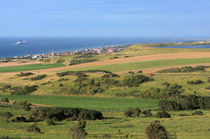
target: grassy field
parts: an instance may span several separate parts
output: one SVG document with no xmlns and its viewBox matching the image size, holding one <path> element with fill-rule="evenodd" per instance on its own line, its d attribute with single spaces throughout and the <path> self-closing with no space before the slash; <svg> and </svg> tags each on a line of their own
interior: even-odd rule
<svg viewBox="0 0 210 139">
<path fill-rule="evenodd" d="M 87 121 L 87 125 L 86 130 L 88 133 L 87 139 L 102 138 L 107 138 L 105 137 L 114 138 L 128 138 L 138 138 L 142 139 L 146 138 L 145 129 L 152 121 L 156 120 L 160 120 L 162 124 L 172 136 L 175 136 L 179 139 L 208 139 L 209 135 L 209 125 L 210 111 L 202 110 L 204 112 L 204 116 L 179 116 L 179 114 L 187 114 L 191 115 L 193 111 L 189 111 L 169 112 L 172 116 L 172 118 L 162 118 L 164 119 L 155 118 L 156 111 L 152 110 L 153 117 L 145 117 L 142 115 L 137 118 L 128 118 L 124 116 L 123 112 L 112 111 L 112 112 L 107 111 L 103 112 L 105 119 L 101 120 L 91 121 Z M 70 130 L 77 122 L 67 121 L 55 122 L 58 124 L 54 126 L 50 126 L 43 122 L 28 123 L 18 122 L 5 122 L 4 118 L 0 118 L 0 130 L 1 136 L 20 137 L 24 138 L 29 137 L 34 139 L 37 138 L 46 138 L 55 139 L 59 138 L 66 139 L 71 138 L 71 134 Z M 10 111 L 16 116 L 26 116 L 30 115 L 30 112 L 3 105 L 0 104 L 1 112 L 6 112 Z M 25 130 L 32 124 L 34 124 L 40 128 L 42 132 L 41 134 L 37 133 L 30 133 Z M 117 110 L 121 111 L 123 108 L 121 107 L 122 103 L 118 103 L 119 101 L 113 103 L 113 98 L 105 98 L 111 101 L 105 101 L 111 103 L 114 107 L 118 106 Z M 86 101 L 79 101 L 78 98 L 72 97 L 68 102 L 68 106 L 72 106 L 71 101 L 76 99 L 78 105 L 87 105 Z M 150 105 L 152 101 L 141 101 L 141 111 L 143 109 L 142 105 L 148 105 L 147 109 L 148 108 L 154 108 L 154 106 Z M 93 101 L 87 108 L 94 109 L 97 107 L 100 109 L 101 106 L 97 106 L 91 105 L 93 104 L 98 105 L 98 102 Z M 55 103 L 61 106 L 66 105 L 66 101 L 64 97 L 64 104 L 62 104 L 62 101 L 59 102 L 54 99 Z M 29 97 L 23 97 L 23 99 L 19 96 L 12 96 L 11 99 L 13 98 L 19 100 L 23 100 Z M 131 100 L 122 99 L 124 103 L 129 105 Z M 38 100 L 36 101 L 37 97 L 36 96 L 32 99 L 28 99 L 37 102 L 41 102 Z M 48 100 L 47 96 L 43 96 L 43 100 L 45 99 L 45 105 Z M 91 98 L 84 98 L 80 98 L 83 100 L 87 99 L 92 100 Z M 103 108 L 110 108 L 104 105 Z M 52 100 L 49 104 L 53 104 Z"/>
<path fill-rule="evenodd" d="M 0 67 L 0 73 L 13 72 L 27 71 L 32 70 L 37 70 L 44 69 L 53 68 L 65 66 L 66 65 L 58 63 L 56 64 L 36 64 L 28 65 L 14 66 L 4 67 Z"/>
<path fill-rule="evenodd" d="M 120 98 L 92 97 L 71 96 L 51 96 L 31 95 L 19 96 L 9 95 L 0 95 L 0 98 L 4 98 L 6 97 L 12 100 L 21 101 L 27 100 L 28 101 L 36 104 L 40 104 L 54 106 L 65 107 L 80 108 L 84 108 L 89 109 L 98 110 L 106 112 L 108 111 L 113 112 L 121 112 L 128 108 L 129 107 L 139 107 L 142 109 L 157 109 L 157 105 L 158 101 L 157 99 L 144 99 L 124 98 Z"/>
<path fill-rule="evenodd" d="M 92 70 L 105 70 L 115 72 L 125 71 L 138 69 L 140 70 L 145 68 L 149 68 L 154 67 L 152 68 L 159 67 L 176 66 L 180 65 L 191 64 L 206 63 L 210 62 L 210 58 L 197 58 L 195 59 L 176 59 L 160 60 L 148 61 L 142 62 L 128 63 L 114 64 L 98 66 L 87 67 L 76 69 L 72 69 L 73 71 Z"/>
<path fill-rule="evenodd" d="M 152 77 L 154 81 L 145 82 L 137 87 L 130 87 L 120 86 L 107 89 L 105 92 L 96 95 L 88 94 L 80 94 L 80 96 L 67 96 L 72 95 L 61 91 L 61 94 L 54 94 L 55 91 L 61 90 L 60 84 L 62 84 L 64 88 L 69 88 L 75 83 L 74 81 L 78 78 L 74 75 L 58 77 L 55 72 L 47 73 L 47 77 L 44 79 L 36 81 L 31 81 L 30 78 L 42 73 L 35 73 L 35 75 L 20 77 L 15 75 L 5 74 L 0 75 L 0 87 L 7 85 L 18 86 L 23 87 L 27 85 L 39 85 L 38 89 L 30 95 L 16 96 L 18 95 L 4 95 L 10 93 L 2 89 L 0 92 L 0 99 L 5 97 L 18 102 L 26 100 L 31 103 L 52 106 L 62 107 L 83 108 L 101 111 L 106 119 L 93 121 L 87 121 L 87 125 L 86 130 L 88 133 L 87 139 L 102 138 L 111 138 L 115 139 L 119 138 L 123 138 L 146 139 L 145 129 L 153 120 L 160 120 L 161 124 L 167 129 L 171 135 L 176 135 L 178 139 L 208 139 L 210 131 L 210 110 L 202 110 L 204 114 L 203 116 L 191 116 L 192 111 L 170 111 L 172 118 L 164 118 L 160 119 L 155 117 L 155 115 L 158 111 L 158 103 L 159 99 L 143 99 L 132 96 L 116 97 L 116 93 L 128 93 L 136 90 L 139 93 L 153 87 L 156 88 L 163 88 L 162 82 L 169 82 L 171 85 L 176 83 L 183 86 L 184 91 L 183 94 L 186 95 L 191 94 L 205 96 L 210 96 L 209 90 L 204 88 L 209 87 L 209 79 L 210 71 L 208 67 L 207 71 L 188 73 L 156 73 L 154 77 Z M 49 126 L 44 122 L 31 122 L 27 123 L 21 122 L 6 122 L 4 118 L 0 117 L 0 136 L 20 137 L 23 138 L 29 137 L 33 139 L 38 138 L 42 138 L 59 139 L 57 138 L 67 139 L 71 138 L 71 134 L 70 130 L 76 123 L 76 121 L 67 121 L 55 122 L 58 124 L 54 126 Z M 95 69 L 106 70 L 114 72 L 126 71 L 138 69 L 173 66 L 189 64 L 210 63 L 210 58 L 198 58 L 196 59 L 173 59 L 149 61 L 141 62 L 118 64 L 100 66 L 96 66 L 85 68 L 73 69 L 77 71 L 82 70 L 90 70 Z M 118 57 L 146 55 L 165 53 L 206 51 L 210 51 L 210 49 L 160 49 L 149 47 L 145 45 L 134 45 L 121 52 L 108 55 L 95 55 L 92 57 L 98 60 L 103 60 Z M 64 64 L 49 64 L 64 60 L 65 64 L 69 64 L 70 60 L 72 60 L 74 56 L 64 56 L 45 60 L 47 64 L 41 64 L 10 67 L 1 67 L 0 72 L 17 72 L 21 71 L 45 69 L 64 66 Z M 142 110 L 152 109 L 153 117 L 146 117 L 142 114 L 139 118 L 129 118 L 125 117 L 123 112 L 130 107 L 138 107 Z M 29 116 L 32 111 L 26 111 L 5 105 L 0 104 L 0 112 L 10 112 L 14 114 L 14 117 L 19 116 Z M 33 124 L 37 125 L 41 129 L 42 134 L 27 132 L 26 129 Z M 89 78 L 99 78 L 105 74 L 102 73 L 87 73 Z M 203 84 L 193 85 L 186 84 L 187 82 L 192 80 L 202 80 Z M 127 76 L 131 76 L 131 74 L 126 73 L 112 79 L 121 80 Z M 190 116 L 180 116 L 180 114 L 187 114 Z M 67 80 L 58 81 L 61 79 L 65 79 Z"/>
</svg>

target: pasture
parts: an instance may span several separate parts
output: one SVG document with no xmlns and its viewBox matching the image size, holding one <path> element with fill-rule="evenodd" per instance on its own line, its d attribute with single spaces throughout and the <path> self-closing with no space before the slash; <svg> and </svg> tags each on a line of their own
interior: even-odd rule
<svg viewBox="0 0 210 139">
<path fill-rule="evenodd" d="M 4 67 L 0 67 L 0 73 L 15 72 L 27 71 L 38 70 L 52 68 L 61 67 L 66 65 L 63 64 L 58 63 L 54 64 L 34 64 L 28 65 L 14 66 Z"/>
</svg>

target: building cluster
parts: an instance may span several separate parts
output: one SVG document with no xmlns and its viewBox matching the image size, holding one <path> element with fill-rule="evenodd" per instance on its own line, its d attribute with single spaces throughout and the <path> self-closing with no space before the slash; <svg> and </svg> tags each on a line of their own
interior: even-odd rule
<svg viewBox="0 0 210 139">
<path fill-rule="evenodd" d="M 73 50 L 75 51 L 61 52 L 55 53 L 55 52 L 44 54 L 37 54 L 22 56 L 20 57 L 16 56 L 13 58 L 26 58 L 31 59 L 46 58 L 52 57 L 63 56 L 69 55 L 84 54 L 112 54 L 114 52 L 118 52 L 124 49 L 126 47 L 124 46 L 111 46 L 109 47 L 95 48 L 89 49 Z"/>
</svg>

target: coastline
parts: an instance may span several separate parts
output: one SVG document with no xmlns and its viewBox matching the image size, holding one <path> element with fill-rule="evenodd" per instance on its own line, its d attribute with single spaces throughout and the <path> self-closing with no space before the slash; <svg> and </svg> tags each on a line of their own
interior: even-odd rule
<svg viewBox="0 0 210 139">
<path fill-rule="evenodd" d="M 0 58 L 1 61 L 0 62 L 9 62 L 6 60 L 4 61 L 3 59 L 34 59 L 45 58 L 63 56 L 69 55 L 84 54 L 109 54 L 114 52 L 118 52 L 123 50 L 128 47 L 132 45 L 147 45 L 148 47 L 161 48 L 173 48 L 173 46 L 190 46 L 196 45 L 200 46 L 205 45 L 210 45 L 210 40 L 204 40 L 200 41 L 199 40 L 195 41 L 177 41 L 167 42 L 161 43 L 163 42 L 155 43 L 150 42 L 146 43 L 138 43 L 128 44 L 114 45 L 110 45 L 101 47 L 91 48 L 81 49 L 75 50 L 57 51 L 53 51 L 50 53 L 42 53 L 32 54 L 20 56 L 8 57 Z M 181 48 L 183 47 L 179 47 Z"/>
</svg>

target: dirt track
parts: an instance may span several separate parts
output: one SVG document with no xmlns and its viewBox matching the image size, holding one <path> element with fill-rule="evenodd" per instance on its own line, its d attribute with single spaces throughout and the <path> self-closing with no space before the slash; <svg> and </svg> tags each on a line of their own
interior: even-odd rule
<svg viewBox="0 0 210 139">
<path fill-rule="evenodd" d="M 71 69 L 86 67 L 95 66 L 105 65 L 123 63 L 130 63 L 148 61 L 158 60 L 171 59 L 176 59 L 193 58 L 210 58 L 210 52 L 188 52 L 184 53 L 174 53 L 160 54 L 143 56 L 139 56 L 127 58 L 123 58 L 108 60 L 94 62 L 82 64 L 77 65 L 69 66 L 54 68 L 40 70 L 32 71 L 35 72 L 41 72 L 45 73 L 59 71 Z M 160 69 L 159 70 L 172 67 L 178 67 L 176 66 L 169 66 L 171 67 L 167 67 L 153 68 L 144 69 L 143 71 L 147 72 L 151 72 L 156 71 L 158 71 L 154 69 L 158 69 Z M 0 73 L 1 74 L 18 74 L 16 73 Z M 200 64 L 193 64 L 190 66 L 197 65 L 202 65 Z M 205 64 L 207 64 L 206 62 Z"/>
</svg>

